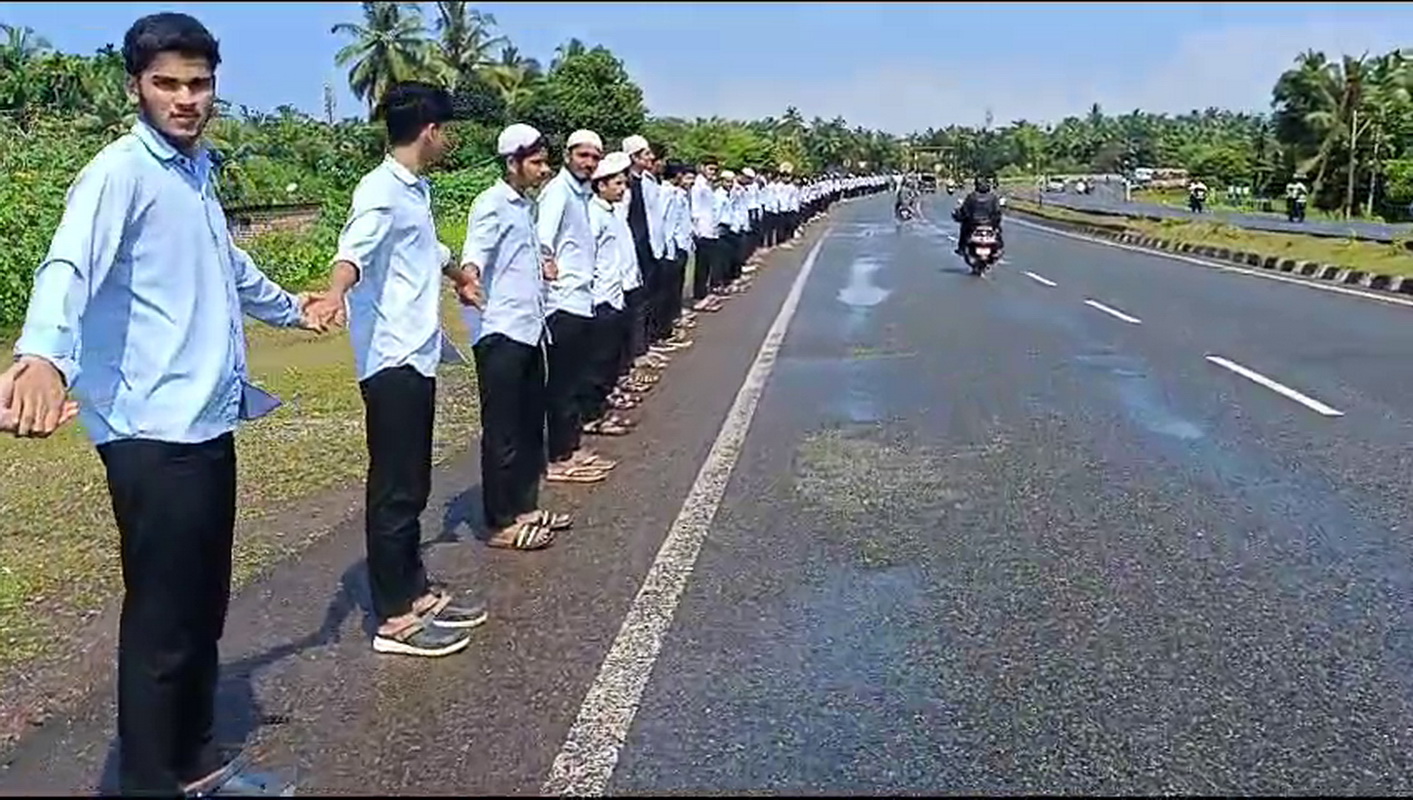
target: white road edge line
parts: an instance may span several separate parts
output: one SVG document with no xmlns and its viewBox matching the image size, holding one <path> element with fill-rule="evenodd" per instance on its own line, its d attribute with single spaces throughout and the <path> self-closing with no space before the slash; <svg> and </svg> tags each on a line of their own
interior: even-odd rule
<svg viewBox="0 0 1413 800">
<path fill-rule="evenodd" d="M 1233 273 L 1283 282 L 1318 290 L 1348 295 L 1406 307 L 1413 307 L 1413 300 L 1387 294 L 1383 294 L 1292 277 L 1275 271 L 1256 270 L 1228 265 L 1174 253 L 1153 250 L 1060 230 L 1047 226 L 1011 217 L 1011 222 L 1047 233 L 1072 239 L 1170 260 L 1183 262 Z"/>
<path fill-rule="evenodd" d="M 762 344 L 713 445 L 622 624 L 619 631 L 542 786 L 541 795 L 601 796 L 605 792 L 680 600 L 725 491 L 787 331 L 820 251 L 833 230 L 828 228 L 809 253 Z"/>
<path fill-rule="evenodd" d="M 1056 283 L 1045 278 L 1033 272 L 1026 271 L 1023 274 L 1035 281 L 1049 287 L 1057 287 Z"/>
<path fill-rule="evenodd" d="M 1279 394 L 1297 402 L 1324 416 L 1331 417 L 1344 416 L 1343 412 L 1339 411 L 1293 389 L 1222 357 L 1207 354 L 1206 360 L 1231 371 Z"/>
<path fill-rule="evenodd" d="M 1110 307 L 1091 299 L 1088 299 L 1083 302 L 1089 306 L 1123 321 L 1132 324 L 1141 324 L 1141 320 L 1116 309 Z"/>
</svg>

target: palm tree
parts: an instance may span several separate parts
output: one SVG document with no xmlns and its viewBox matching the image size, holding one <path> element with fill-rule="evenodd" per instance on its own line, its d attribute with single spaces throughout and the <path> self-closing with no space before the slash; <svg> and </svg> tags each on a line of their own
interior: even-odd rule
<svg viewBox="0 0 1413 800">
<path fill-rule="evenodd" d="M 540 67 L 535 59 L 522 56 L 516 47 L 506 44 L 502 49 L 499 60 L 486 67 L 484 74 L 488 82 L 498 90 L 508 109 L 520 108 L 533 92 L 536 81 L 541 77 Z"/>
<path fill-rule="evenodd" d="M 553 69 L 567 59 L 573 57 L 582 55 L 588 52 L 588 48 L 584 42 L 576 37 L 570 39 L 556 48 L 554 57 L 551 62 L 550 68 Z"/>
<path fill-rule="evenodd" d="M 349 84 L 355 95 L 368 102 L 371 117 L 388 89 L 396 82 L 426 77 L 431 67 L 431 50 L 427 37 L 428 32 L 416 3 L 398 2 L 362 2 L 363 24 L 339 23 L 331 29 L 334 34 L 349 34 L 355 39 L 336 54 L 335 63 L 341 67 L 350 65 Z"/>
<path fill-rule="evenodd" d="M 462 0 L 440 0 L 436 4 L 437 10 L 436 31 L 439 38 L 439 64 L 445 72 L 443 78 L 450 90 L 461 87 L 474 75 L 491 64 L 490 55 L 494 47 L 509 44 L 503 36 L 492 36 L 491 31 L 496 23 L 494 16 L 471 8 Z"/>
<path fill-rule="evenodd" d="M 21 27 L 0 23 L 0 35 L 4 41 L 0 45 L 0 65 L 7 69 L 14 69 L 34 58 L 52 52 L 51 44 L 29 27 Z"/>
</svg>

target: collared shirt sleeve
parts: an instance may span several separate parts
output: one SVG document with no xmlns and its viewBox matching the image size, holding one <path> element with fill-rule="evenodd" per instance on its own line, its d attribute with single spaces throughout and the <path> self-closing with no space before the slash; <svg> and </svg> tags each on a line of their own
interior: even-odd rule
<svg viewBox="0 0 1413 800">
<path fill-rule="evenodd" d="M 292 294 L 267 277 L 255 264 L 245 251 L 231 243 L 230 248 L 231 260 L 236 272 L 236 287 L 242 310 L 246 314 L 272 326 L 295 327 L 301 323 L 302 317 L 299 301 Z"/>
<path fill-rule="evenodd" d="M 81 172 L 68 192 L 66 207 L 45 259 L 36 272 L 25 323 L 15 347 L 15 354 L 42 357 L 56 366 L 70 387 L 78 376 L 82 318 L 90 301 L 117 260 L 128 225 L 136 185 L 116 166 L 93 162 Z"/>
<path fill-rule="evenodd" d="M 547 187 L 549 189 L 541 195 L 537 210 L 536 231 L 539 241 L 546 246 L 554 247 L 563 218 L 570 192 L 557 179 L 554 185 Z"/>
<path fill-rule="evenodd" d="M 379 206 L 359 209 L 355 207 L 339 236 L 335 262 L 346 262 L 353 265 L 358 271 L 357 281 L 361 281 L 368 265 L 373 262 L 377 250 L 387 239 L 394 222 L 392 210 L 388 207 Z"/>
<path fill-rule="evenodd" d="M 468 225 L 461 258 L 462 265 L 472 264 L 483 271 L 493 257 L 499 241 L 501 229 L 497 205 L 485 197 L 482 202 L 474 205 L 469 215 Z"/>
</svg>

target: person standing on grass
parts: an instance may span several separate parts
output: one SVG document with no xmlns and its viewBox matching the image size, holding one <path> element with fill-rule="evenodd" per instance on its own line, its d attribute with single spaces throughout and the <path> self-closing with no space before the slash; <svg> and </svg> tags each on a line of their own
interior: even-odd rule
<svg viewBox="0 0 1413 800">
<path fill-rule="evenodd" d="M 715 157 L 703 158 L 689 194 L 689 208 L 692 221 L 696 258 L 693 280 L 694 311 L 713 312 L 720 310 L 722 301 L 715 291 L 717 273 L 721 250 L 719 227 L 714 187 L 718 177 L 719 163 Z"/>
<path fill-rule="evenodd" d="M 24 327 L 0 399 L 9 410 L 4 426 L 25 437 L 47 437 L 74 408 L 64 400 L 69 389 L 78 400 L 79 416 L 103 463 L 117 527 L 124 591 L 119 627 L 117 703 L 121 791 L 126 795 L 179 795 L 225 769 L 213 739 L 219 652 L 230 592 L 237 470 L 233 432 L 240 421 L 267 414 L 278 402 L 249 383 L 242 314 L 276 326 L 324 330 L 334 319 L 316 316 L 315 296 L 294 296 L 269 280 L 231 239 L 214 184 L 212 155 L 201 140 L 215 107 L 219 44 L 201 23 L 185 14 L 163 13 L 142 17 L 128 29 L 121 48 L 129 93 L 139 102 L 139 122 L 85 165 L 69 191 L 65 212 L 35 278 Z"/>
<path fill-rule="evenodd" d="M 629 275 L 637 272 L 635 245 L 625 217 L 616 207 L 623 202 L 628 186 L 629 157 L 623 152 L 613 152 L 603 158 L 594 171 L 591 181 L 592 198 L 589 207 L 590 228 L 594 239 L 594 262 L 592 288 L 594 303 L 594 318 L 588 369 L 591 379 L 585 383 L 581 406 L 585 423 L 583 431 L 591 435 L 622 436 L 630 432 L 634 423 L 621 413 L 635 404 L 627 395 L 614 391 L 620 374 L 628 324 L 624 286 Z"/>
<path fill-rule="evenodd" d="M 477 196 L 470 212 L 461 264 L 470 279 L 472 312 L 467 314 L 477 372 L 482 426 L 481 453 L 483 504 L 491 547 L 536 551 L 552 545 L 557 533 L 573 525 L 569 516 L 539 509 L 539 485 L 546 466 L 545 419 L 545 283 L 557 279 L 557 267 L 551 255 L 543 250 L 535 228 L 533 202 L 527 194 L 542 185 L 550 174 L 547 142 L 539 130 L 518 122 L 505 128 L 498 136 L 496 150 L 503 163 L 503 178 Z"/>
<path fill-rule="evenodd" d="M 593 483 L 604 480 L 615 462 L 581 448 L 583 384 L 591 379 L 587 366 L 591 352 L 594 315 L 594 240 L 589 221 L 590 179 L 603 154 L 602 138 L 590 130 L 572 132 L 566 142 L 564 166 L 538 195 L 537 235 L 540 242 L 549 248 L 559 274 L 550 285 L 547 302 L 548 320 L 546 419 L 548 450 L 547 480 L 553 482 Z"/>
<path fill-rule="evenodd" d="M 366 554 L 373 611 L 379 623 L 371 644 L 376 652 L 435 657 L 461 651 L 471 642 L 468 630 L 483 623 L 488 616 L 480 605 L 453 603 L 449 591 L 430 582 L 422 560 L 420 519 L 430 496 L 437 367 L 441 355 L 440 288 L 443 274 L 451 280 L 465 300 L 471 299 L 474 288 L 469 276 L 454 263 L 450 249 L 438 240 L 425 170 L 443 157 L 451 145 L 446 127 L 453 119 L 452 100 L 445 90 L 422 83 L 398 83 L 388 90 L 381 107 L 391 151 L 355 188 L 348 218 L 339 238 L 328 292 L 317 307 L 329 314 L 342 313 L 346 297 L 356 376 L 364 403 L 368 454 L 365 509 Z"/>
</svg>

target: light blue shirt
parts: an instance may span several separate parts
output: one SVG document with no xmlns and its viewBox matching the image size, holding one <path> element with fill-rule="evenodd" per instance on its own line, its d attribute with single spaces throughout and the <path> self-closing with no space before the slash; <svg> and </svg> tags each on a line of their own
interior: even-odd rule
<svg viewBox="0 0 1413 800">
<path fill-rule="evenodd" d="M 461 264 L 479 267 L 486 306 L 483 312 L 468 308 L 464 314 L 473 344 L 490 335 L 499 333 L 514 341 L 533 346 L 541 344 L 545 333 L 546 302 L 539 243 L 533 217 L 533 203 L 502 179 L 476 196 L 470 213 Z"/>
<path fill-rule="evenodd" d="M 692 253 L 694 246 L 690 213 L 690 201 L 686 190 L 676 186 L 669 186 L 664 188 L 667 193 L 669 258 L 681 253 Z"/>
<path fill-rule="evenodd" d="M 620 311 L 624 308 L 624 285 L 629 276 L 637 271 L 635 248 L 629 226 L 608 202 L 599 197 L 590 199 L 589 209 L 591 229 L 595 239 L 595 259 L 592 286 L 594 305 L 605 304 Z"/>
<path fill-rule="evenodd" d="M 359 278 L 348 294 L 350 339 L 353 347 L 356 379 L 362 381 L 385 369 L 410 366 L 425 377 L 435 377 L 441 351 L 440 303 L 439 296 L 443 268 L 452 259 L 449 249 L 439 241 L 432 212 L 429 184 L 390 156 L 361 179 L 353 194 L 349 217 L 340 235 L 336 260 L 351 263 L 359 269 Z"/>
<path fill-rule="evenodd" d="M 697 175 L 690 196 L 690 213 L 692 218 L 694 235 L 706 239 L 716 239 L 719 235 L 718 230 L 719 218 L 717 214 L 716 196 L 710 181 L 703 175 Z"/>
<path fill-rule="evenodd" d="M 248 384 L 242 312 L 275 326 L 298 326 L 301 312 L 296 298 L 266 277 L 232 241 L 214 186 L 210 153 L 203 148 L 192 158 L 181 153 L 141 120 L 129 133 L 106 147 L 81 171 L 68 193 L 66 208 L 47 255 L 37 271 L 23 332 L 14 349 L 17 355 L 42 356 L 60 369 L 80 406 L 80 420 L 94 444 L 137 438 L 177 443 L 202 443 L 234 430 L 238 421 L 267 412 L 273 399 Z"/>
<path fill-rule="evenodd" d="M 739 184 L 733 184 L 728 194 L 728 216 L 730 230 L 737 233 L 745 232 L 749 226 L 747 202 L 747 190 Z"/>
<path fill-rule="evenodd" d="M 559 310 L 582 317 L 592 317 L 594 304 L 592 288 L 594 261 L 594 238 L 589 225 L 589 202 L 591 195 L 588 183 L 579 181 L 566 169 L 562 169 L 539 194 L 537 206 L 537 239 L 552 248 L 558 270 L 558 278 L 548 286 L 547 314 Z"/>
</svg>

